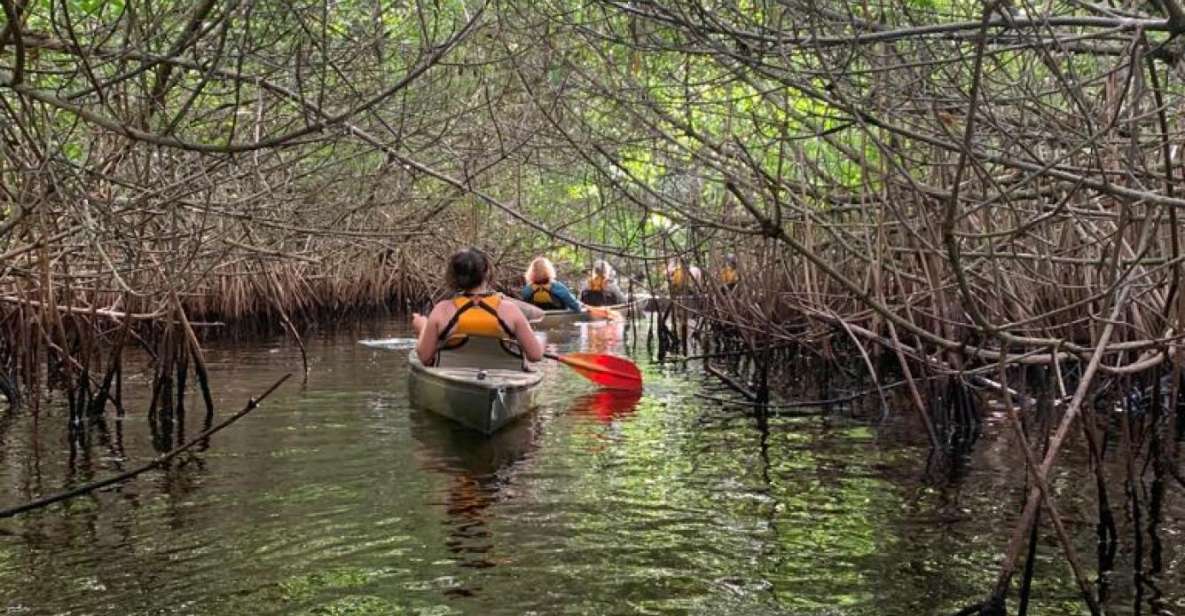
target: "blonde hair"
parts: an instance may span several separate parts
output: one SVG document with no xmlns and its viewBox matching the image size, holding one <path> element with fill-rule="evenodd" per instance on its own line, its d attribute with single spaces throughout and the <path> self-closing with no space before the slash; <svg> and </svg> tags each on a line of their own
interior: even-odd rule
<svg viewBox="0 0 1185 616">
<path fill-rule="evenodd" d="M 527 283 L 532 284 L 544 284 L 553 281 L 556 277 L 556 271 L 554 266 L 550 260 L 544 257 L 536 257 L 530 264 L 524 275 Z"/>
</svg>

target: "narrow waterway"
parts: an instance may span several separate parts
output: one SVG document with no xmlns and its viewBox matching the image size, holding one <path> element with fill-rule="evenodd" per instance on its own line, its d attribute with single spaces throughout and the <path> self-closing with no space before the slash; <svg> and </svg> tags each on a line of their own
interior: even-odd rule
<svg viewBox="0 0 1185 616">
<path fill-rule="evenodd" d="M 741 409 L 695 396 L 729 397 L 695 365 L 651 364 L 640 358 L 648 383 L 641 397 L 597 391 L 561 366 L 550 365 L 539 411 L 488 439 L 465 432 L 446 421 L 408 407 L 406 353 L 361 347 L 359 339 L 410 335 L 398 325 L 384 321 L 307 339 L 312 373 L 304 387 L 295 378 L 251 415 L 213 438 L 208 448 L 114 488 L 0 522 L 0 606 L 10 613 L 109 614 L 606 614 L 631 613 L 913 615 L 950 613 L 985 595 L 1023 497 L 1023 459 L 1002 419 L 990 419 L 972 454 L 939 480 L 926 470 L 926 436 L 906 407 L 873 424 L 839 415 L 772 419 L 765 432 Z M 89 429 L 85 443 L 71 447 L 63 410 L 54 405 L 0 417 L 0 506 L 12 505 L 137 466 L 170 445 L 145 418 L 146 374 L 125 382 L 129 415 Z M 1144 509 L 1137 521 L 1116 504 L 1120 537 L 1142 529 L 1142 549 L 1116 552 L 1105 595 L 1110 614 L 1185 614 L 1185 515 L 1179 486 L 1172 486 L 1155 515 Z M 285 340 L 212 343 L 207 351 L 220 417 L 233 412 L 285 372 L 300 369 L 299 352 Z M 1071 450 L 1053 480 L 1061 509 L 1090 572 L 1098 572 L 1097 512 L 1081 452 Z M 1053 535 L 1042 536 L 1030 614 L 1084 613 Z M 620 326 L 588 325 L 552 339 L 562 351 L 587 348 L 625 353 Z M 198 398 L 192 396 L 185 433 L 202 429 Z"/>
</svg>

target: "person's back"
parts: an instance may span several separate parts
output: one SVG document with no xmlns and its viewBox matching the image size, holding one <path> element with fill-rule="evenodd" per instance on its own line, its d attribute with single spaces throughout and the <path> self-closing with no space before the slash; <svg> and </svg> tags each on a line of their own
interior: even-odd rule
<svg viewBox="0 0 1185 616">
<path fill-rule="evenodd" d="M 739 273 L 737 269 L 737 260 L 735 255 L 730 254 L 725 257 L 725 262 L 719 273 L 719 280 L 722 287 L 726 290 L 731 291 L 739 284 Z"/>
<path fill-rule="evenodd" d="M 580 305 L 572 294 L 569 288 L 555 279 L 556 275 L 554 267 L 548 259 L 540 257 L 532 261 L 525 275 L 526 283 L 521 292 L 521 298 L 544 310 L 558 310 L 565 309 L 577 312 L 581 311 Z"/>
<path fill-rule="evenodd" d="M 544 283 L 529 283 L 524 290 L 523 298 L 528 301 L 533 305 L 544 310 L 559 310 L 565 308 L 564 304 L 557 297 L 560 291 L 553 291 L 557 283 L 549 281 Z"/>
<path fill-rule="evenodd" d="M 624 296 L 614 281 L 612 269 L 603 261 L 598 260 L 594 265 L 592 275 L 586 279 L 581 291 L 580 300 L 584 304 L 592 306 L 605 306 L 616 305 L 624 303 Z"/>
<path fill-rule="evenodd" d="M 701 279 L 702 273 L 698 267 L 686 265 L 680 261 L 673 261 L 668 265 L 667 272 L 668 281 L 672 294 L 678 295 L 690 293 L 694 284 L 698 284 Z"/>
<path fill-rule="evenodd" d="M 586 279 L 582 287 L 580 294 L 580 301 L 584 304 L 592 306 L 605 306 L 611 303 L 606 298 L 606 291 L 609 281 L 603 276 L 595 274 Z"/>
<path fill-rule="evenodd" d="M 516 341 L 525 358 L 530 361 L 542 360 L 543 349 L 521 309 L 498 293 L 489 290 L 486 285 L 492 272 L 488 259 L 480 251 L 469 249 L 458 252 L 450 261 L 446 274 L 449 284 L 458 292 L 455 296 L 437 303 L 427 317 L 419 314 L 413 314 L 413 325 L 419 337 L 417 343 L 417 355 L 424 365 L 436 365 L 439 352 L 454 347 L 470 336 L 495 339 L 509 338 Z"/>
</svg>

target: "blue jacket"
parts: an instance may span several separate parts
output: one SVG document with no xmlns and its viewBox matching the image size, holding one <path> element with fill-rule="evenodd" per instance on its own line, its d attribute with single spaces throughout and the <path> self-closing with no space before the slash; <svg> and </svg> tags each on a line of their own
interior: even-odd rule
<svg viewBox="0 0 1185 616">
<path fill-rule="evenodd" d="M 571 311 L 578 312 L 582 310 L 580 304 L 572 294 L 568 287 L 557 281 L 553 281 L 548 289 L 554 302 L 563 305 L 554 308 L 565 308 Z M 526 284 L 521 293 L 521 298 L 525 301 L 532 302 L 534 291 L 532 284 Z"/>
</svg>

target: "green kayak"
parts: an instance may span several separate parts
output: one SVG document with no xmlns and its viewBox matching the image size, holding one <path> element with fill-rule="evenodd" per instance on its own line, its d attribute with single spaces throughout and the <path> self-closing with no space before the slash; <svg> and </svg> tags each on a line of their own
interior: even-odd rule
<svg viewBox="0 0 1185 616">
<path fill-rule="evenodd" d="M 522 360 L 504 351 L 496 340 L 474 337 L 459 349 L 441 352 L 439 366 L 424 366 L 413 349 L 409 355 L 409 398 L 413 405 L 449 418 L 467 427 L 485 434 L 491 434 L 532 409 L 536 391 L 543 378 L 542 372 L 524 370 Z"/>
</svg>

